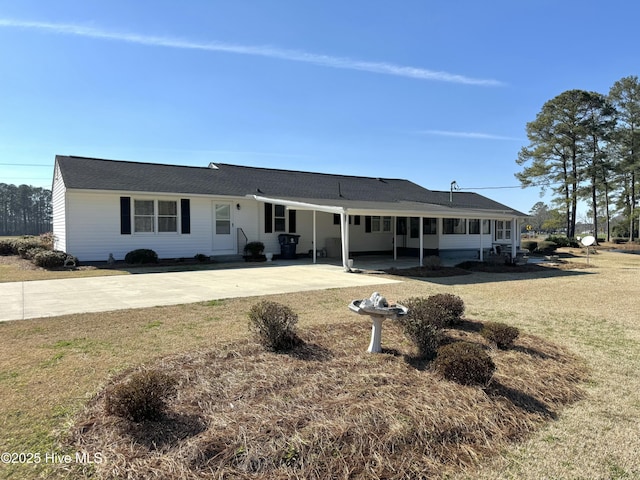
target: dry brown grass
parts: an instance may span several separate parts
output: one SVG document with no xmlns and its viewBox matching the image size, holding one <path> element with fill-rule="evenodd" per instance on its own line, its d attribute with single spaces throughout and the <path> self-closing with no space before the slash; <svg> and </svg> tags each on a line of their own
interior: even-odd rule
<svg viewBox="0 0 640 480">
<path fill-rule="evenodd" d="M 461 295 L 467 307 L 466 318 L 477 321 L 503 321 L 518 327 L 523 333 L 518 342 L 530 341 L 532 334 L 546 339 L 538 345 L 521 344 L 522 348 L 557 348 L 564 356 L 565 348 L 584 359 L 591 375 L 584 389 L 585 398 L 560 412 L 558 417 L 545 423 L 518 443 L 506 443 L 495 455 L 464 462 L 450 478 L 515 479 L 640 478 L 640 441 L 638 437 L 640 376 L 640 325 L 637 321 L 640 256 L 602 252 L 591 256 L 589 269 L 527 273 L 475 273 L 466 276 L 423 280 L 406 279 L 403 283 L 385 286 L 382 292 L 390 301 L 443 292 Z M 194 359 L 208 354 L 214 365 L 243 366 L 243 358 L 249 370 L 256 370 L 251 361 L 266 356 L 241 343 L 246 336 L 246 314 L 249 303 L 259 299 L 236 299 L 217 302 L 3 323 L 0 327 L 0 451 L 73 452 L 60 444 L 86 405 L 112 379 L 141 364 L 152 365 L 161 357 L 163 364 Z M 359 287 L 273 296 L 269 299 L 291 305 L 300 315 L 300 328 L 308 342 L 325 346 L 334 356 L 328 361 L 275 357 L 290 366 L 287 372 L 296 373 L 293 364 L 313 376 L 318 368 L 342 361 L 347 370 L 377 362 L 384 363 L 385 372 L 402 372 L 425 381 L 431 374 L 417 370 L 395 355 L 370 356 L 362 354 L 368 342 L 368 326 L 345 307 L 351 299 L 368 297 L 371 292 Z M 40 464 L 0 466 L 0 478 L 79 478 L 79 469 Z M 496 380 L 532 398 L 526 377 L 506 373 L 510 367 L 518 368 L 520 357 L 502 357 Z M 381 396 L 370 408 L 390 402 L 394 429 L 398 405 L 404 400 L 382 386 Z M 359 338 L 349 354 L 340 345 L 344 325 L 358 325 Z M 403 339 L 384 324 L 383 345 L 404 352 L 408 348 Z M 554 388 L 557 375 L 547 368 L 534 368 L 534 374 L 549 372 L 544 381 Z M 195 445 L 211 432 L 205 430 L 199 435 L 188 437 L 186 445 Z M 239 357 L 221 358 L 224 348 L 245 352 Z M 303 388 L 294 375 L 292 388 L 313 393 L 313 384 Z M 273 405 L 281 405 L 283 394 L 273 393 Z M 535 359 L 524 350 L 505 353 Z M 585 263 L 584 255 L 578 250 L 573 261 Z M 380 374 L 381 382 L 394 376 L 389 373 Z M 96 466 L 86 466 L 86 474 L 95 473 Z M 461 386 L 435 382 L 441 388 Z M 191 425 L 185 416 L 182 427 Z M 486 397 L 497 404 L 495 395 Z M 538 400 L 551 405 L 544 396 Z M 430 409 L 426 402 L 421 411 Z"/>
<path fill-rule="evenodd" d="M 475 464 L 479 458 L 523 437 L 543 421 L 555 418 L 561 406 L 579 397 L 578 384 L 585 372 L 571 355 L 537 338 L 525 338 L 510 352 L 492 351 L 500 372 L 488 390 L 466 387 L 439 379 L 398 351 L 370 356 L 363 349 L 369 324 L 360 320 L 314 328 L 306 332 L 306 344 L 287 355 L 266 352 L 259 346 L 246 341 L 161 360 L 159 369 L 180 376 L 179 394 L 171 405 L 172 411 L 164 421 L 137 424 L 105 414 L 103 394 L 91 403 L 75 427 L 72 439 L 75 449 L 101 453 L 110 461 L 97 470 L 105 478 L 119 478 L 124 474 L 136 478 L 199 478 L 314 479 L 341 478 L 394 479 L 425 478 L 458 471 L 460 466 Z M 388 325 L 385 339 L 389 345 L 407 346 L 397 325 Z M 474 328 L 463 334 L 467 340 L 482 341 Z"/>
<path fill-rule="evenodd" d="M 72 278 L 115 275 L 128 274 L 125 270 L 105 269 L 101 269 L 91 266 L 83 266 L 72 269 L 46 269 L 36 266 L 29 260 L 23 259 L 18 256 L 13 255 L 11 256 L 0 256 L 0 283 L 7 282 L 13 282 Z"/>
</svg>

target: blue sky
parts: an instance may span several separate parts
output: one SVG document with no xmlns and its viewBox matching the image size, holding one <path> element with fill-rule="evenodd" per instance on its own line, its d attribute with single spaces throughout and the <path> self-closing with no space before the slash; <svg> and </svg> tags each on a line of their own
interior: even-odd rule
<svg viewBox="0 0 640 480">
<path fill-rule="evenodd" d="M 488 188 L 517 186 L 517 153 L 527 142 L 525 128 L 548 99 L 574 88 L 608 93 L 615 80 L 638 73 L 637 23 L 640 7 L 626 0 L 454 1 L 403 0 L 399 2 L 368 0 L 332 1 L 147 0 L 73 1 L 0 0 L 0 182 L 50 187 L 54 156 L 64 154 L 136 161 L 205 166 L 211 162 L 356 175 L 407 178 L 431 190 L 449 190 L 451 181 L 525 212 L 540 199 L 538 189 Z"/>
</svg>

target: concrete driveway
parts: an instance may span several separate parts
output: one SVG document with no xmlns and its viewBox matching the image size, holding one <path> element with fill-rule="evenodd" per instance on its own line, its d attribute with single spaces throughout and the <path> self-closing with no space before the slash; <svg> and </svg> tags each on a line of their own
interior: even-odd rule
<svg viewBox="0 0 640 480">
<path fill-rule="evenodd" d="M 66 314 L 107 311 L 189 303 L 218 299 L 359 286 L 370 286 L 372 291 L 376 290 L 373 286 L 399 282 L 376 275 L 346 273 L 338 266 L 317 264 L 313 265 L 299 265 L 273 266 L 261 268 L 240 268 L 200 271 L 143 274 L 9 283 L 0 283 L 0 321 L 57 316 Z"/>
</svg>

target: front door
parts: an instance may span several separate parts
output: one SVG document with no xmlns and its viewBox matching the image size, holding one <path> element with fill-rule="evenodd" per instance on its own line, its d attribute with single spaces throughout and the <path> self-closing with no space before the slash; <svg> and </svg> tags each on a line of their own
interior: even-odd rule
<svg viewBox="0 0 640 480">
<path fill-rule="evenodd" d="M 233 254 L 237 253 L 236 249 L 235 232 L 233 225 L 231 204 L 227 203 L 221 203 L 213 202 L 213 249 L 214 253 L 223 254 Z"/>
</svg>

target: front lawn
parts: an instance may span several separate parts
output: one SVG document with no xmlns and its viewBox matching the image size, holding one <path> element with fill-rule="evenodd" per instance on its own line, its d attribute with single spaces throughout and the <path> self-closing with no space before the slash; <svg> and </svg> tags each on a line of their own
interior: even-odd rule
<svg viewBox="0 0 640 480">
<path fill-rule="evenodd" d="M 369 297 L 370 289 L 352 288 L 269 296 L 273 300 L 288 305 L 300 315 L 299 329 L 308 347 L 306 357 L 263 353 L 248 337 L 246 312 L 259 298 L 242 298 L 204 303 L 0 323 L 0 451 L 72 454 L 77 448 L 104 449 L 104 465 L 14 464 L 0 466 L 1 478 L 100 478 L 110 467 L 127 465 L 136 478 L 156 472 L 160 478 L 187 477 L 186 470 L 170 470 L 189 464 L 197 474 L 214 476 L 222 459 L 243 473 L 228 478 L 277 478 L 279 470 L 259 470 L 278 457 L 283 472 L 324 472 L 316 460 L 323 450 L 335 465 L 344 467 L 336 478 L 348 478 L 346 462 L 350 456 L 367 471 L 353 470 L 353 478 L 393 478 L 393 473 L 423 467 L 437 478 L 448 474 L 465 479 L 640 478 L 640 441 L 638 437 L 640 376 L 640 325 L 637 321 L 640 255 L 603 252 L 591 257 L 593 268 L 554 273 L 472 273 L 464 276 L 405 280 L 379 289 L 390 301 L 450 292 L 465 300 L 468 328 L 449 333 L 482 343 L 472 325 L 491 320 L 518 326 L 522 333 L 513 351 L 490 351 L 498 366 L 495 389 L 482 390 L 436 379 L 426 363 L 423 367 L 405 361 L 412 348 L 392 322 L 385 321 L 382 340 L 387 353 L 375 356 L 366 353 L 371 324 L 346 308 L 351 300 Z M 173 434 L 158 437 L 155 430 L 127 430 L 100 415 L 100 394 L 107 385 L 142 365 L 175 371 L 186 389 L 173 401 Z M 430 430 L 439 446 L 424 451 Z"/>
</svg>

